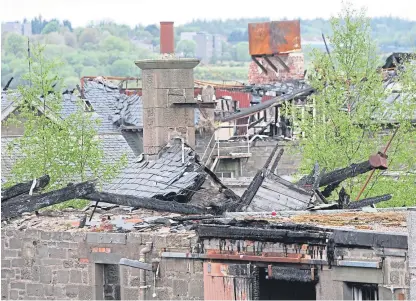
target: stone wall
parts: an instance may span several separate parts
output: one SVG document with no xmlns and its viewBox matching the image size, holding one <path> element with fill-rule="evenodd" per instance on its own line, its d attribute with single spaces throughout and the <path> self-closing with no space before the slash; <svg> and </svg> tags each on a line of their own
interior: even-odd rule
<svg viewBox="0 0 416 301">
<path fill-rule="evenodd" d="M 148 262 L 157 257 L 162 250 L 188 252 L 190 247 L 195 244 L 195 238 L 188 238 L 188 235 L 174 234 L 153 236 L 148 234 L 96 233 L 47 232 L 35 230 L 2 230 L 1 246 L 2 268 L 1 293 L 2 299 L 48 299 L 52 300 L 61 299 L 71 299 L 94 300 L 104 293 L 102 283 L 103 276 L 102 272 L 105 264 L 117 264 L 122 256 L 131 259 L 138 259 L 140 251 L 148 241 L 153 242 L 152 252 L 147 255 Z M 154 290 L 152 273 L 147 273 L 147 284 L 152 286 L 146 290 L 146 299 L 203 299 L 202 278 L 202 262 L 162 258 L 160 265 L 160 278 L 156 279 L 156 286 Z M 120 267 L 120 292 L 122 300 L 138 300 L 139 292 L 139 269 L 127 267 Z M 157 296 L 152 297 L 154 291 Z"/>
<path fill-rule="evenodd" d="M 188 259 L 160 258 L 161 252 L 171 252 L 192 253 L 197 245 L 197 236 L 186 234 L 125 233 L 75 232 L 51 232 L 35 230 L 16 230 L 2 229 L 1 246 L 2 266 L 1 293 L 2 299 L 46 299 L 50 300 L 63 299 L 93 300 L 104 298 L 110 300 L 118 296 L 123 300 L 138 300 L 140 287 L 140 270 L 120 265 L 118 273 L 108 265 L 117 265 L 121 257 L 138 260 L 140 251 L 148 241 L 153 243 L 152 250 L 145 259 L 150 263 L 154 259 L 160 260 L 159 274 L 154 283 L 153 273 L 146 271 L 146 283 L 149 287 L 145 291 L 145 300 L 200 300 L 204 300 L 203 261 L 199 259 Z M 379 286 L 379 300 L 403 300 L 409 296 L 408 289 L 415 280 L 410 278 L 407 269 L 407 250 L 395 248 L 357 248 L 335 247 L 335 255 L 336 266 L 331 266 L 318 264 L 319 281 L 316 287 L 317 300 L 347 299 L 352 295 L 348 283 L 373 283 Z M 212 239 L 203 241 L 204 250 L 237 250 L 237 245 L 245 246 L 247 252 L 273 252 L 277 254 L 303 254 L 303 259 L 327 260 L 327 247 L 304 244 L 289 244 Z M 365 266 L 373 262 L 380 262 L 378 268 Z M 361 261 L 361 266 L 344 266 L 348 263 L 357 265 Z M 298 262 L 287 259 L 285 264 Z M 411 255 L 409 265 L 413 264 Z M 273 266 L 283 264 L 275 262 Z"/>
<path fill-rule="evenodd" d="M 195 147 L 195 126 L 194 107 L 182 106 L 179 107 L 175 104 L 194 103 L 194 87 L 193 68 L 200 62 L 195 59 L 185 59 L 181 60 L 173 59 L 166 59 L 164 60 L 147 60 L 135 62 L 137 66 L 142 69 L 143 87 L 143 139 L 144 151 L 146 154 L 153 155 L 157 154 L 167 142 L 174 138 L 179 137 L 183 138 L 191 147 Z"/>
<path fill-rule="evenodd" d="M 410 300 L 416 300 L 416 208 L 410 208 L 407 222 L 409 234 L 408 239 L 409 249 L 408 247 L 409 255 L 408 266 L 409 270 L 410 294 Z"/>
</svg>

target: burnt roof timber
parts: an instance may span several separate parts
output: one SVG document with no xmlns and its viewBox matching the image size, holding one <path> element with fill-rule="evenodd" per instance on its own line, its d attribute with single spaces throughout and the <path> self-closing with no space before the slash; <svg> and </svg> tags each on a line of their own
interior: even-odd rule
<svg viewBox="0 0 416 301">
<path fill-rule="evenodd" d="M 312 93 L 316 90 L 313 88 L 306 88 L 294 92 L 293 94 L 276 97 L 257 105 L 252 106 L 246 109 L 234 114 L 221 119 L 220 121 L 223 122 L 230 121 L 249 116 L 266 109 L 272 107 L 282 105 L 285 101 L 289 101 L 297 97 Z"/>
</svg>

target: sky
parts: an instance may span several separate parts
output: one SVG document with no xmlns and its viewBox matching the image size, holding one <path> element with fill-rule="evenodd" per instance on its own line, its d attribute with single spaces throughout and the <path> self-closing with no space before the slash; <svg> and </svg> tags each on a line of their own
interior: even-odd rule
<svg viewBox="0 0 416 301">
<path fill-rule="evenodd" d="M 206 1 L 184 0 L 57 0 L 2 0 L 0 6 L 0 17 L 2 22 L 11 21 L 21 21 L 25 18 L 30 19 L 40 15 L 47 20 L 54 18 L 61 20 L 69 19 L 74 27 L 87 25 L 90 21 L 109 20 L 132 26 L 139 24 L 145 25 L 158 23 L 162 21 L 173 21 L 177 24 L 183 24 L 194 19 L 220 19 L 250 17 L 269 17 L 273 20 L 278 20 L 282 18 L 294 19 L 298 18 L 307 19 L 320 17 L 327 18 L 338 13 L 342 7 L 342 0 L 297 0 L 293 1 L 263 0 L 256 5 L 248 0 L 212 0 Z M 348 0 L 356 7 L 365 7 L 369 17 L 379 16 L 390 16 L 404 18 L 410 20 L 416 20 L 416 0 L 395 0 L 393 6 L 391 1 L 383 0 Z"/>
</svg>

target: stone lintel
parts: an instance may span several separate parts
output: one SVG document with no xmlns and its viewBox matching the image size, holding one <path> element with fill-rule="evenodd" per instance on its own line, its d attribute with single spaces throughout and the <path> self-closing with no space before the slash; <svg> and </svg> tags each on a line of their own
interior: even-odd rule
<svg viewBox="0 0 416 301">
<path fill-rule="evenodd" d="M 155 60 L 153 59 L 149 60 L 145 60 L 135 61 L 136 66 L 143 70 L 156 69 L 192 69 L 196 67 L 199 63 L 201 61 L 197 59 L 183 58 L 183 59 L 176 58 L 174 59 L 159 59 Z"/>
</svg>

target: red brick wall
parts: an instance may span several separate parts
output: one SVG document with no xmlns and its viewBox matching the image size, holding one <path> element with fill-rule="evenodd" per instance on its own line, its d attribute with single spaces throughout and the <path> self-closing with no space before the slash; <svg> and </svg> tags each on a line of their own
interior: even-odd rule
<svg viewBox="0 0 416 301">
<path fill-rule="evenodd" d="M 289 72 L 280 64 L 278 60 L 274 57 L 269 58 L 277 68 L 279 72 L 275 72 L 269 64 L 263 59 L 259 58 L 257 59 L 265 68 L 268 72 L 266 75 L 254 61 L 250 63 L 249 70 L 249 74 L 248 78 L 250 84 L 266 84 L 283 81 L 291 79 L 302 79 L 304 72 L 304 58 L 303 53 L 290 53 L 290 54 L 279 57 L 286 63 L 290 70 Z"/>
</svg>

